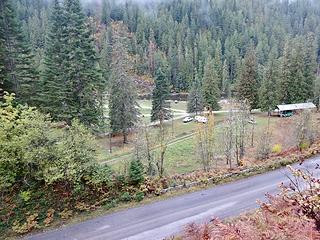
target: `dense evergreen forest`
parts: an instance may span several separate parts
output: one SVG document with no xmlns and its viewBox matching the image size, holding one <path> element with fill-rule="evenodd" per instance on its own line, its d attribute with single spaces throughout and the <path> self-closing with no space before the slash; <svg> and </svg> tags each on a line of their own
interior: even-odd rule
<svg viewBox="0 0 320 240">
<path fill-rule="evenodd" d="M 153 79 L 159 79 L 157 73 L 161 72 L 163 81 L 167 81 L 171 92 L 192 92 L 191 96 L 198 96 L 193 92 L 201 90 L 206 105 L 214 109 L 219 109 L 217 102 L 221 97 L 236 97 L 247 100 L 252 108 L 260 107 L 266 111 L 272 110 L 277 103 L 290 103 L 311 100 L 316 102 L 319 97 L 319 84 L 317 80 L 317 69 L 320 53 L 320 2 L 315 0 L 263 0 L 259 1 L 247 0 L 208 0 L 132 1 L 92 0 L 81 1 L 71 0 L 62 1 L 54 0 L 21 0 L 15 1 L 5 0 L 0 3 L 0 22 L 1 40 L 0 57 L 0 89 L 15 93 L 18 100 L 50 113 L 54 119 L 70 121 L 76 117 L 89 126 L 98 125 L 103 121 L 105 96 L 112 95 L 114 81 L 121 73 L 118 67 L 119 55 L 125 68 L 125 77 L 139 84 L 152 85 Z"/>
</svg>

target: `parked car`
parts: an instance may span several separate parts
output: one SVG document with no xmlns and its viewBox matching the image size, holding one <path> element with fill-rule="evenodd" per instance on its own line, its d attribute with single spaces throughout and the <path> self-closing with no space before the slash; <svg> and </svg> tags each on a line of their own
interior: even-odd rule
<svg viewBox="0 0 320 240">
<path fill-rule="evenodd" d="M 195 118 L 194 118 L 196 122 L 201 123 L 207 123 L 208 121 L 209 120 L 205 117 L 201 116 L 195 116 Z"/>
<path fill-rule="evenodd" d="M 183 123 L 188 123 L 193 121 L 193 118 L 189 116 L 188 116 L 183 119 Z"/>
<path fill-rule="evenodd" d="M 291 111 L 287 110 L 289 111 L 284 111 L 280 113 L 280 116 L 283 117 L 289 117 L 293 116 L 293 111 Z"/>
</svg>

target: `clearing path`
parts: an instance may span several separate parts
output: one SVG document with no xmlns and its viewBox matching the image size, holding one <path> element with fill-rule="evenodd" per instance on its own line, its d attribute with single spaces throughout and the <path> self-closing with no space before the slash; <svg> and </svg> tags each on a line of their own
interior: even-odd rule
<svg viewBox="0 0 320 240">
<path fill-rule="evenodd" d="M 124 240 L 159 240 L 180 232 L 186 224 L 193 222 L 199 223 L 210 220 L 213 217 L 225 218 L 239 215 L 239 214 L 257 207 L 256 199 L 265 200 L 265 193 L 276 193 L 281 182 L 288 183 L 289 181 L 285 174 L 290 175 L 289 170 L 284 168 L 231 183 L 214 187 L 210 189 L 196 192 L 139 207 L 121 211 L 108 215 L 100 217 L 78 224 L 63 227 L 56 230 L 28 237 L 25 239 L 34 240 Z M 305 162 L 300 166 L 294 163 L 293 167 L 307 169 L 320 177 L 320 169 L 316 170 L 316 163 L 320 164 L 320 157 L 316 157 Z"/>
</svg>

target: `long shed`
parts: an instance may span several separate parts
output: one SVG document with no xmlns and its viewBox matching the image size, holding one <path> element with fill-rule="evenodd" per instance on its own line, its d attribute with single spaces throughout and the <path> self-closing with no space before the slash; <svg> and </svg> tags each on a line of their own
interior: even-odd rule
<svg viewBox="0 0 320 240">
<path fill-rule="evenodd" d="M 281 117 L 291 115 L 296 112 L 302 111 L 305 110 L 311 110 L 316 109 L 316 105 L 311 102 L 307 102 L 307 103 L 286 104 L 278 105 L 277 106 L 275 110 L 275 114 L 276 113 Z"/>
</svg>

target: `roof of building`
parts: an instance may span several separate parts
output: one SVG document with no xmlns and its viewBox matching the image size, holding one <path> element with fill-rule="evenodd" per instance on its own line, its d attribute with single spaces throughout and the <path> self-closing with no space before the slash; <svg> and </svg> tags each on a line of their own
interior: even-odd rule
<svg viewBox="0 0 320 240">
<path fill-rule="evenodd" d="M 316 108 L 316 106 L 311 102 L 307 102 L 309 103 L 305 103 L 289 104 L 281 105 L 277 105 L 277 109 L 280 111 L 284 111 L 297 110 L 309 109 Z"/>
</svg>

